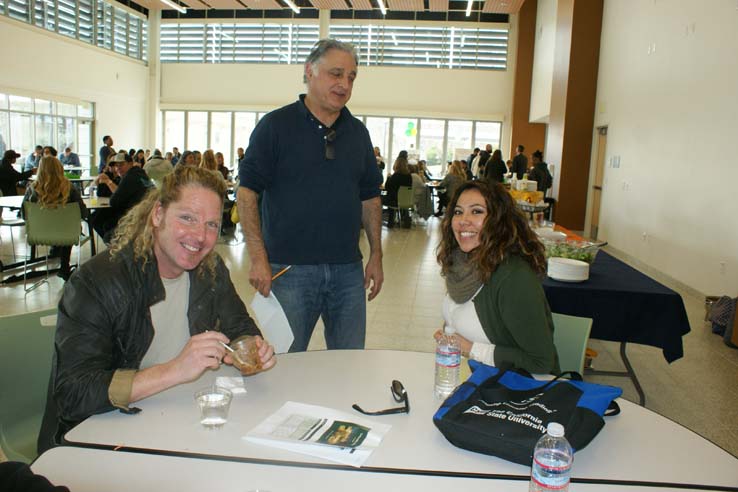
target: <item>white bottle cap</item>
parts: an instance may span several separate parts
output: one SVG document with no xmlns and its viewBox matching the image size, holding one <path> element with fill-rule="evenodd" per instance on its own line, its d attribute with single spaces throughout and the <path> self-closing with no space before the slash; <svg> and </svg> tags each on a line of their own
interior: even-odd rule
<svg viewBox="0 0 738 492">
<path fill-rule="evenodd" d="M 565 432 L 564 426 L 556 422 L 552 422 L 547 425 L 547 434 L 553 437 L 563 437 Z"/>
<path fill-rule="evenodd" d="M 452 335 L 456 333 L 456 329 L 448 325 L 445 325 L 444 328 L 444 334 L 448 335 Z"/>
</svg>

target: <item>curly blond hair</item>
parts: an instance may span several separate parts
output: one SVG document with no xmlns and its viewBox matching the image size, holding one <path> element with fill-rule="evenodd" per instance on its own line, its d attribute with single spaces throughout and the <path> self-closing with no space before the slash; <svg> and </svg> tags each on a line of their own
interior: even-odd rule
<svg viewBox="0 0 738 492">
<path fill-rule="evenodd" d="M 144 199 L 131 209 L 120 221 L 117 226 L 109 249 L 111 258 L 115 258 L 125 247 L 131 245 L 136 260 L 142 260 L 142 270 L 148 261 L 153 260 L 155 239 L 154 235 L 153 214 L 155 207 L 159 202 L 165 210 L 170 204 L 177 202 L 180 198 L 182 189 L 187 186 L 198 187 L 215 192 L 221 199 L 221 209 L 222 200 L 226 193 L 226 184 L 219 172 L 196 167 L 184 166 L 177 166 L 174 171 L 163 178 L 160 188 L 151 188 Z M 214 279 L 217 254 L 213 249 L 203 260 L 197 268 L 198 275 L 203 276 L 207 271 Z"/>
<path fill-rule="evenodd" d="M 64 175 L 63 167 L 58 158 L 51 156 L 41 158 L 36 180 L 32 185 L 37 197 L 37 202 L 44 208 L 54 208 L 67 203 L 70 193 L 71 183 Z"/>
</svg>

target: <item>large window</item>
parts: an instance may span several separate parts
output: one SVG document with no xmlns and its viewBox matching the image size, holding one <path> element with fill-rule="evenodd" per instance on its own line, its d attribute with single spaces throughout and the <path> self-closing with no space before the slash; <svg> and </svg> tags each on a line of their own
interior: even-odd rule
<svg viewBox="0 0 738 492">
<path fill-rule="evenodd" d="M 164 152 L 171 151 L 174 147 L 178 148 L 180 152 L 186 150 L 185 141 L 185 115 L 184 111 L 166 111 L 163 118 L 164 126 L 163 125 L 164 135 L 163 144 Z"/>
<path fill-rule="evenodd" d="M 478 147 L 483 150 L 487 144 L 491 144 L 494 150 L 500 148 L 501 123 L 497 122 L 478 122 L 476 125 L 474 139 L 474 147 Z"/>
<path fill-rule="evenodd" d="M 419 147 L 421 159 L 425 160 L 428 168 L 431 174 L 440 174 L 443 168 L 445 161 L 444 157 L 445 129 L 445 120 L 438 120 L 424 119 L 420 121 L 420 140 Z"/>
<path fill-rule="evenodd" d="M 473 123 L 470 121 L 462 121 L 450 120 L 448 124 L 446 155 L 446 161 L 452 161 L 456 159 L 466 159 L 473 148 L 471 144 L 472 140 L 472 127 Z"/>
<path fill-rule="evenodd" d="M 312 47 L 318 41 L 319 29 L 318 24 L 237 24 L 209 23 L 205 24 L 173 23 L 163 23 L 161 27 L 160 42 L 160 58 L 162 62 L 197 63 L 263 63 L 286 64 L 302 63 Z"/>
<path fill-rule="evenodd" d="M 32 24 L 40 28 L 50 31 L 129 56 L 137 59 L 146 60 L 147 41 L 146 36 L 147 20 L 145 15 L 128 8 L 122 8 L 116 3 L 108 3 L 102 0 L 0 0 L 0 15 L 5 15 L 11 18 Z"/>
<path fill-rule="evenodd" d="M 506 70 L 507 66 L 508 31 L 507 26 L 491 29 L 420 25 L 416 26 L 378 25 L 353 25 L 332 24 L 330 28 L 330 36 L 354 44 L 359 51 L 361 65 L 410 66 L 456 69 L 479 69 Z"/>
<path fill-rule="evenodd" d="M 362 65 L 406 66 L 453 69 L 478 69 L 507 70 L 508 28 L 505 24 L 488 28 L 476 28 L 423 25 L 339 24 L 330 25 L 329 35 L 356 45 Z M 250 24 L 244 23 L 202 23 L 196 24 L 171 22 L 161 24 L 160 57 L 162 62 L 225 63 L 268 63 L 287 64 L 302 63 L 319 36 L 319 26 L 315 24 L 273 23 Z"/>
<path fill-rule="evenodd" d="M 225 163 L 227 167 L 231 161 L 231 148 L 232 150 L 231 140 L 232 124 L 231 126 L 232 116 L 231 112 L 213 112 L 211 115 L 211 120 L 210 143 L 208 147 L 213 149 L 214 151 L 223 153 Z"/>
<path fill-rule="evenodd" d="M 79 104 L 13 95 L 0 94 L 0 154 L 11 148 L 23 156 L 16 164 L 20 168 L 24 159 L 33 151 L 36 145 L 55 147 L 60 154 L 68 146 L 79 156 L 84 167 L 90 163 L 93 150 L 91 144 L 94 106 L 90 103 Z"/>
<path fill-rule="evenodd" d="M 445 174 L 447 161 L 466 158 L 474 145 L 482 147 L 489 142 L 495 148 L 499 147 L 501 127 L 501 122 L 436 119 L 428 119 L 382 116 L 355 116 L 366 125 L 374 146 L 379 147 L 387 165 L 388 174 L 398 153 L 404 149 L 408 152 L 410 161 L 426 160 L 432 174 L 441 175 Z M 173 145 L 182 150 L 204 150 L 209 148 L 223 153 L 226 165 L 232 168 L 237 166 L 237 147 L 247 148 L 251 134 L 258 121 L 267 112 L 242 112 L 166 110 L 162 113 L 164 148 L 169 151 Z"/>
</svg>

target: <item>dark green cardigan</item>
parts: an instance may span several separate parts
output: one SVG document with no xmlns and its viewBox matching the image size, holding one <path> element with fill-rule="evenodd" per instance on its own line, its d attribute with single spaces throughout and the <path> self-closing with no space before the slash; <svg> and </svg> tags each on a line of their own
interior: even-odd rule
<svg viewBox="0 0 738 492">
<path fill-rule="evenodd" d="M 511 256 L 503 261 L 474 299 L 475 309 L 483 329 L 491 343 L 495 344 L 494 357 L 495 366 L 499 366 L 504 362 L 511 362 L 514 366 L 536 374 L 560 373 L 559 360 L 553 341 L 554 327 L 550 309 L 539 278 L 529 265 L 519 256 Z"/>
</svg>

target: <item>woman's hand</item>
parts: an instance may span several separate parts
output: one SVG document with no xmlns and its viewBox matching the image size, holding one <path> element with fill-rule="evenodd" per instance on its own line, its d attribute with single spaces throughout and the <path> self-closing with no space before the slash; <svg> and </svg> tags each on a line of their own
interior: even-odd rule
<svg viewBox="0 0 738 492">
<path fill-rule="evenodd" d="M 473 343 L 464 337 L 456 333 L 451 335 L 455 340 L 460 349 L 463 356 L 468 357 L 472 347 Z M 444 335 L 443 329 L 438 329 L 434 334 L 434 339 L 438 342 Z"/>
</svg>

